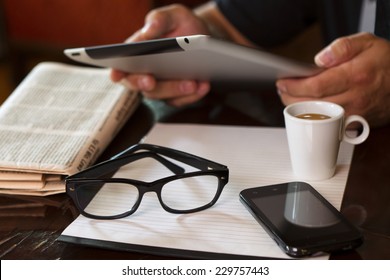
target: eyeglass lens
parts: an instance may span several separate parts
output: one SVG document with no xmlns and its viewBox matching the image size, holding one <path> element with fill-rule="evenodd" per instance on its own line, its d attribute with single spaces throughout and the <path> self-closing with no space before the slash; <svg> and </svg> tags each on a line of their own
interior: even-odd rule
<svg viewBox="0 0 390 280">
<path fill-rule="evenodd" d="M 177 210 L 188 210 L 198 208 L 203 206 L 211 202 L 215 196 L 217 192 L 218 186 L 218 178 L 214 176 L 207 175 L 185 178 L 172 181 L 166 184 L 162 189 L 161 194 L 162 200 L 169 208 Z"/>
<path fill-rule="evenodd" d="M 134 186 L 130 184 L 118 183 L 86 183 L 76 189 L 77 197 L 81 208 L 87 213 L 91 215 L 106 217 L 111 216 L 119 215 L 130 211 L 138 199 L 138 189 Z"/>
<path fill-rule="evenodd" d="M 87 183 L 82 185 L 77 188 L 77 195 L 80 205 L 85 212 L 92 215 L 104 217 L 120 215 L 130 211 L 136 203 L 139 197 L 138 189 L 134 186 L 130 184 L 112 182 L 108 183 Z M 216 195 L 218 188 L 218 178 L 211 175 L 202 175 L 193 177 L 178 179 L 171 181 L 164 185 L 161 192 L 161 197 L 164 204 L 171 209 L 182 211 L 195 209 L 201 207 L 210 203 Z"/>
</svg>

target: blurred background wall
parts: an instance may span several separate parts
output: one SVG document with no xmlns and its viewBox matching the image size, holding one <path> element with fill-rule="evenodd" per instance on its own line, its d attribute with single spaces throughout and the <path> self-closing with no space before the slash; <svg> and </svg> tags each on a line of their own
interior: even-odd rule
<svg viewBox="0 0 390 280">
<path fill-rule="evenodd" d="M 173 3 L 182 3 L 188 6 L 193 7 L 204 1 L 198 0 L 158 1 L 148 0 L 0 0 L 0 105 L 36 63 L 47 60 L 73 63 L 65 57 L 62 52 L 64 48 L 104 44 L 121 43 L 143 25 L 145 15 L 153 8 Z"/>
<path fill-rule="evenodd" d="M 208 0 L 0 0 L 0 105 L 31 69 L 38 63 L 42 61 L 56 61 L 68 63 L 74 63 L 63 55 L 64 48 L 103 44 L 121 43 L 135 31 L 142 27 L 146 13 L 154 8 L 174 3 L 180 3 L 192 8 Z M 318 25 L 314 25 L 305 32 L 284 46 L 271 50 L 275 53 L 309 62 L 313 61 L 313 55 L 323 46 Z"/>
</svg>

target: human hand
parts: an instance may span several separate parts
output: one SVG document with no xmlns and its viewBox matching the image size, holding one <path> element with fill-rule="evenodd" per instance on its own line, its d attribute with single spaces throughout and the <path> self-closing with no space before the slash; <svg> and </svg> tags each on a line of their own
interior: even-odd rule
<svg viewBox="0 0 390 280">
<path fill-rule="evenodd" d="M 371 125 L 376 126 L 383 125 L 390 122 L 390 42 L 367 33 L 360 33 L 351 36 L 339 38 L 315 56 L 315 63 L 319 66 L 324 68 L 324 71 L 317 75 L 312 77 L 296 79 L 282 79 L 277 81 L 276 85 L 282 101 L 286 105 L 296 102 L 307 100 L 322 100 L 337 103 L 345 108 L 347 115 L 356 114 L 360 115 L 366 118 Z"/>
<path fill-rule="evenodd" d="M 181 106 L 198 101 L 208 93 L 211 85 L 207 82 L 203 82 L 191 80 L 180 80 L 158 81 L 151 75 L 147 74 L 127 73 L 114 69 L 111 72 L 111 79 L 115 82 L 121 82 L 131 89 L 141 91 L 146 98 L 164 100 L 169 104 L 173 106 Z M 153 10 L 146 16 L 143 28 L 134 33 L 126 42 L 134 42 L 153 39 L 173 37 L 198 34 L 209 34 L 209 30 L 203 21 L 193 13 L 193 11 L 181 5 L 171 5 Z"/>
</svg>

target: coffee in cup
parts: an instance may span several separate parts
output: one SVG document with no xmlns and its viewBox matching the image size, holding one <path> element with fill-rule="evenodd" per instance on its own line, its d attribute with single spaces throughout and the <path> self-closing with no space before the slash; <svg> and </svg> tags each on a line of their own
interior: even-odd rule
<svg viewBox="0 0 390 280">
<path fill-rule="evenodd" d="M 302 113 L 304 114 L 299 114 L 295 116 L 298 118 L 309 120 L 320 120 L 329 119 L 330 117 L 330 116 L 322 114 L 314 113 Z"/>
</svg>

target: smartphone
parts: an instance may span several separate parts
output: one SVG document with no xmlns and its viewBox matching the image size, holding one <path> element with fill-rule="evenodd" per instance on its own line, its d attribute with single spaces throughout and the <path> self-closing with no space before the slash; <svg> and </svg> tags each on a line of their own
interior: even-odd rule
<svg viewBox="0 0 390 280">
<path fill-rule="evenodd" d="M 246 189 L 240 192 L 240 200 L 254 217 L 287 255 L 294 257 L 301 257 L 310 256 L 322 252 L 330 253 L 336 251 L 349 250 L 357 247 L 361 245 L 363 241 L 362 233 L 352 224 L 332 205 L 318 192 L 310 185 L 304 182 L 289 182 L 280 184 L 252 188 Z"/>
</svg>

